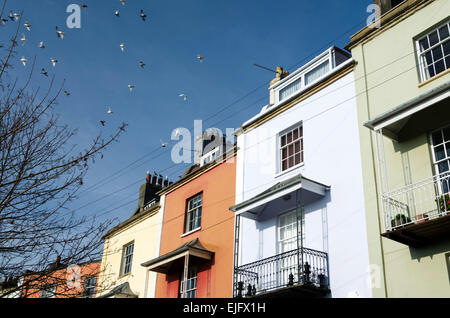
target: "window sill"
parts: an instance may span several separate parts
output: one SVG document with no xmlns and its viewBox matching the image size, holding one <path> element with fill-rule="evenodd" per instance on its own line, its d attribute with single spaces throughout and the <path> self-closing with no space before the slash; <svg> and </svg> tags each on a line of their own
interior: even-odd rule
<svg viewBox="0 0 450 318">
<path fill-rule="evenodd" d="M 419 88 L 424 86 L 431 82 L 448 74 L 450 74 L 450 68 L 446 70 L 445 71 L 438 74 L 420 83 L 419 84 L 418 86 Z"/>
<path fill-rule="evenodd" d="M 304 166 L 306 164 L 302 163 L 300 164 L 299 164 L 284 171 L 276 173 L 274 177 L 275 179 L 290 173 L 293 171 L 294 171 Z"/>
<path fill-rule="evenodd" d="M 197 228 L 192 230 L 181 235 L 180 237 L 182 238 L 191 235 L 189 234 L 193 234 L 193 233 L 201 230 L 201 227 L 199 227 Z"/>
<path fill-rule="evenodd" d="M 123 278 L 131 275 L 131 270 L 130 272 L 125 274 L 119 275 L 119 277 L 117 278 L 122 279 Z"/>
</svg>

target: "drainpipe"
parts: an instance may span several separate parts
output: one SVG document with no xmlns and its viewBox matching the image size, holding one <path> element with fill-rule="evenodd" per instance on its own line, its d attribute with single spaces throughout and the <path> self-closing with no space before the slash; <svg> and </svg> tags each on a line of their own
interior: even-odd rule
<svg viewBox="0 0 450 318">
<path fill-rule="evenodd" d="M 377 209 L 377 222 L 379 233 L 378 237 L 380 242 L 381 252 L 382 269 L 384 285 L 384 289 L 385 297 L 388 298 L 388 294 L 386 276 L 385 263 L 384 254 L 384 250 L 382 238 L 380 234 L 382 233 L 380 217 L 380 212 L 379 195 L 378 184 L 376 176 L 376 169 L 374 164 L 372 166 L 374 176 L 375 190 Z M 366 63 L 364 51 L 364 42 L 361 45 L 362 58 L 362 62 L 364 70 L 364 79 L 366 102 L 366 107 L 367 113 L 369 120 L 371 117 L 370 110 L 370 106 L 368 92 L 367 76 Z M 370 134 L 371 157 L 373 164 L 376 160 L 376 156 L 374 152 L 373 138 L 371 131 Z"/>
</svg>

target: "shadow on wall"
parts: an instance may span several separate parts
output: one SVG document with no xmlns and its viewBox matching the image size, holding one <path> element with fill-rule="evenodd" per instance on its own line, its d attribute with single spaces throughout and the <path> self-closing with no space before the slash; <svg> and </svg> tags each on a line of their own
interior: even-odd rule
<svg viewBox="0 0 450 318">
<path fill-rule="evenodd" d="M 432 259 L 435 257 L 442 257 L 447 256 L 447 267 L 449 267 L 449 263 L 448 257 L 450 253 L 450 238 L 445 238 L 426 246 L 417 248 L 411 247 L 409 248 L 410 250 L 411 259 L 416 260 L 420 262 L 422 258 L 428 258 Z M 450 268 L 448 268 L 449 274 L 450 276 Z M 446 253 L 445 256 L 441 254 Z"/>
</svg>

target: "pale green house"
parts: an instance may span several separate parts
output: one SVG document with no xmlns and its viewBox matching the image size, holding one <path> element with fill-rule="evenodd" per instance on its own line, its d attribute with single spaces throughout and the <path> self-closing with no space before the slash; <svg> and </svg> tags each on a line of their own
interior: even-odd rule
<svg viewBox="0 0 450 318">
<path fill-rule="evenodd" d="M 450 194 L 450 92 L 450 0 L 375 0 L 381 7 L 380 25 L 371 24 L 352 36 L 347 48 L 356 60 L 355 79 L 358 108 L 359 128 L 362 153 L 364 187 L 371 277 L 370 282 L 374 297 L 450 297 Z"/>
</svg>

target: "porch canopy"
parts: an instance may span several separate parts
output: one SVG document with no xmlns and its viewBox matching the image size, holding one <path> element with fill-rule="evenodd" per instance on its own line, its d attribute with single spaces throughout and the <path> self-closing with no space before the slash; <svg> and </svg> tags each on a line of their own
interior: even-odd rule
<svg viewBox="0 0 450 318">
<path fill-rule="evenodd" d="M 297 203 L 304 206 L 322 199 L 331 187 L 306 178 L 300 174 L 278 183 L 254 197 L 231 207 L 230 210 L 241 216 L 256 220 L 271 218 L 280 213 L 296 207 Z"/>
<path fill-rule="evenodd" d="M 384 113 L 365 123 L 363 125 L 378 132 L 381 131 L 383 135 L 396 141 L 400 142 L 450 123 L 450 81 L 449 81 L 392 109 Z"/>
<path fill-rule="evenodd" d="M 141 264 L 141 266 L 147 267 L 151 271 L 167 274 L 172 265 L 177 261 L 183 258 L 189 261 L 189 257 L 195 257 L 206 260 L 211 260 L 214 252 L 207 250 L 200 242 L 197 237 L 197 239 L 191 241 L 182 245 L 176 249 L 166 254 Z"/>
</svg>

